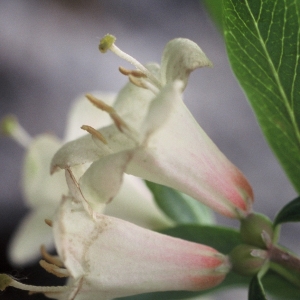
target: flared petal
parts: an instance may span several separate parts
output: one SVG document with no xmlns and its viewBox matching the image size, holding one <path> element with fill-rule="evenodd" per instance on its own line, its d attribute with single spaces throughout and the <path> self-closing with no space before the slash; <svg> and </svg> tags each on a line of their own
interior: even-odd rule
<svg viewBox="0 0 300 300">
<path fill-rule="evenodd" d="M 73 141 L 67 143 L 60 148 L 55 154 L 52 160 L 51 165 L 51 171 L 52 173 L 56 171 L 61 168 L 64 169 L 82 164 L 89 163 L 95 161 L 104 156 L 109 155 L 113 153 L 125 150 L 135 148 L 136 142 L 129 138 L 117 128 L 115 124 L 114 124 L 107 127 L 100 129 L 99 132 L 104 138 L 108 142 L 105 143 L 94 136 L 88 134 L 80 138 Z"/>
<path fill-rule="evenodd" d="M 123 183 L 119 192 L 113 200 L 105 208 L 105 214 L 111 216 L 119 218 L 145 228 L 156 230 L 169 227 L 175 224 L 160 210 L 154 201 L 152 194 L 146 186 L 143 180 L 134 176 L 123 174 Z"/>
<path fill-rule="evenodd" d="M 78 138 L 84 135 L 87 135 L 85 131 L 81 129 L 81 126 L 87 124 L 94 128 L 98 128 L 107 126 L 111 124 L 112 122 L 108 114 L 104 112 L 102 112 L 89 102 L 86 97 L 83 95 L 75 99 L 69 111 L 67 121 L 64 140 L 65 142 L 73 140 Z M 109 105 L 113 105 L 116 98 L 116 94 L 112 93 L 96 92 L 92 94 Z"/>
<path fill-rule="evenodd" d="M 41 245 L 45 245 L 45 247 L 49 250 L 54 247 L 53 235 L 52 230 L 45 222 L 45 219 L 50 219 L 53 217 L 56 207 L 54 206 L 45 206 L 40 209 L 34 210 L 28 214 L 23 218 L 14 234 L 9 246 L 8 252 L 9 258 L 13 264 L 18 265 L 24 265 L 33 262 L 40 257 L 40 249 Z"/>
<path fill-rule="evenodd" d="M 47 205 L 52 205 L 55 207 L 60 201 L 62 194 L 66 194 L 68 190 L 64 178 L 63 171 L 51 176 L 49 172 L 49 168 L 53 155 L 61 147 L 61 142 L 54 136 L 47 134 L 43 134 L 36 137 L 30 145 L 24 159 L 24 166 L 22 172 L 22 186 L 24 195 L 29 207 L 35 207 Z"/>
<path fill-rule="evenodd" d="M 162 57 L 161 66 L 161 77 L 162 85 L 173 82 L 176 80 L 181 80 L 184 84 L 181 91 L 183 91 L 187 83 L 190 73 L 196 69 L 202 67 L 212 66 L 212 64 L 205 54 L 198 45 L 194 42 L 188 39 L 182 38 L 177 38 L 168 42 L 165 47 Z"/>
<path fill-rule="evenodd" d="M 100 212 L 102 212 L 103 204 L 108 204 L 118 193 L 121 187 L 123 175 L 125 171 L 126 167 L 132 156 L 131 151 L 124 151 L 116 154 L 110 155 L 93 163 L 79 180 L 79 187 L 85 199 L 88 203 L 92 210 L 98 212 L 97 208 L 100 204 Z"/>
<path fill-rule="evenodd" d="M 57 250 L 72 278 L 70 282 L 70 293 L 76 291 L 76 295 L 73 299 L 90 299 L 89 295 L 94 295 L 97 290 L 97 299 L 108 299 L 148 292 L 174 290 L 200 290 L 210 288 L 220 283 L 224 278 L 229 269 L 227 258 L 210 247 L 186 241 L 161 234 L 142 228 L 122 220 L 99 214 L 92 220 L 83 208 L 81 204 L 73 202 L 70 198 L 64 198 L 53 224 L 54 233 Z"/>
<path fill-rule="evenodd" d="M 241 218 L 250 212 L 253 199 L 252 189 L 244 176 L 222 153 L 196 122 L 182 101 L 181 92 L 182 83 L 177 81 L 166 86 L 151 104 L 148 115 L 145 120 L 143 131 L 146 137 L 144 144 L 136 149 L 134 156 L 127 168 L 127 173 L 161 184 L 177 189 L 199 200 L 225 216 L 236 218 Z"/>
</svg>

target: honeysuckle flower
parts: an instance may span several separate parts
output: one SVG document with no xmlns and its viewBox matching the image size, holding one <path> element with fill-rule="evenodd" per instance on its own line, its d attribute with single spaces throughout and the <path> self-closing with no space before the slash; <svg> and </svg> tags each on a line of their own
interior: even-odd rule
<svg viewBox="0 0 300 300">
<path fill-rule="evenodd" d="M 68 194 L 68 187 L 65 180 L 65 175 L 63 171 L 51 176 L 49 171 L 51 160 L 54 154 L 65 142 L 78 137 L 86 133 L 79 127 L 88 120 L 91 126 L 104 126 L 111 123 L 109 116 L 105 113 L 99 114 L 100 111 L 91 106 L 82 96 L 75 100 L 68 117 L 65 136 L 64 140 L 60 140 L 53 135 L 49 134 L 42 134 L 35 137 L 30 137 L 27 132 L 23 129 L 14 117 L 9 116 L 4 119 L 1 126 L 4 132 L 12 137 L 26 148 L 26 152 L 22 172 L 22 188 L 26 206 L 31 210 L 20 223 L 11 241 L 8 253 L 11 261 L 15 264 L 22 265 L 32 261 L 40 256 L 39 248 L 42 243 L 49 249 L 54 245 L 53 237 L 51 229 L 45 224 L 44 220 L 50 220 L 56 210 L 62 196 Z M 124 180 L 124 182 L 114 202 L 106 213 L 118 216 L 131 221 L 139 225 L 153 229 L 163 228 L 172 224 L 168 218 L 161 213 L 155 205 L 151 195 L 141 180 L 129 175 Z M 107 103 L 112 104 L 116 98 L 114 94 L 100 94 L 106 99 Z"/>
<path fill-rule="evenodd" d="M 104 52 L 109 49 L 133 64 L 138 69 L 132 71 L 120 68 L 121 73 L 129 76 L 130 82 L 121 90 L 113 107 L 91 95 L 87 95 L 88 99 L 99 108 L 107 112 L 115 122 L 111 125 L 97 129 L 89 130 L 90 134 L 64 145 L 55 155 L 52 161 L 52 172 L 59 168 L 70 169 L 78 165 L 88 162 L 94 162 L 78 181 L 83 199 L 95 212 L 115 196 L 122 181 L 123 172 L 177 189 L 191 196 L 209 206 L 223 215 L 233 218 L 242 218 L 249 214 L 252 205 L 253 195 L 251 187 L 244 176 L 224 155 L 211 140 L 197 123 L 183 102 L 182 93 L 185 87 L 190 73 L 196 68 L 212 65 L 204 53 L 194 42 L 181 38 L 170 41 L 165 47 L 162 58 L 161 67 L 155 64 L 144 66 L 115 46 L 113 36 L 106 36 L 100 43 L 100 50 Z"/>
<path fill-rule="evenodd" d="M 58 287 L 44 287 L 20 286 L 7 276 L 0 276 L 0 286 L 13 286 L 33 292 L 41 292 L 50 298 L 64 300 L 70 299 L 79 300 L 91 300 L 97 299 L 106 300 L 124 296 L 157 291 L 180 290 L 198 291 L 211 288 L 222 282 L 230 268 L 228 258 L 211 247 L 179 239 L 148 230 L 123 220 L 101 214 L 96 213 L 93 218 L 84 210 L 82 204 L 69 197 L 64 197 L 53 221 L 53 225 L 56 247 L 59 257 L 55 258 L 46 254 L 44 259 L 40 264 L 49 272 L 62 277 L 68 277 L 67 285 Z"/>
</svg>

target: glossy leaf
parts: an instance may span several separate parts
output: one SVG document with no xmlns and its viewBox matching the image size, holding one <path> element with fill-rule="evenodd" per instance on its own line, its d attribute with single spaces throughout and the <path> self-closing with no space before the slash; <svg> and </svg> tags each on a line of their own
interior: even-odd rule
<svg viewBox="0 0 300 300">
<path fill-rule="evenodd" d="M 299 19 L 300 1 L 294 0 L 224 0 L 225 28 L 225 39 L 229 58 L 234 72 L 245 92 L 254 110 L 259 123 L 270 145 L 297 191 L 300 191 L 300 133 L 299 129 L 300 123 L 300 66 L 299 62 L 300 56 L 300 23 Z"/>
<path fill-rule="evenodd" d="M 292 201 L 282 208 L 280 212 L 277 215 L 274 222 L 274 226 L 275 226 L 282 223 L 289 222 L 299 222 L 300 220 L 300 197 L 298 197 Z"/>
<path fill-rule="evenodd" d="M 213 213 L 211 209 L 194 199 L 187 195 L 181 193 L 171 188 L 151 182 L 147 181 L 145 182 L 151 191 L 157 204 L 164 213 L 178 224 L 214 224 L 214 218 Z"/>
<path fill-rule="evenodd" d="M 263 286 L 259 278 L 259 276 L 255 275 L 252 279 L 250 283 L 248 295 L 248 300 L 267 300 L 264 290 Z"/>
</svg>

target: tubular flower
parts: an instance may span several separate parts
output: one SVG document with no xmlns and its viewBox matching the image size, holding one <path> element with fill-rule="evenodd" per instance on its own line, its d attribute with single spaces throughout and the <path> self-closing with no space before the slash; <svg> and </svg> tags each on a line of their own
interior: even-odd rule
<svg viewBox="0 0 300 300">
<path fill-rule="evenodd" d="M 253 199 L 252 189 L 245 177 L 221 152 L 197 123 L 183 102 L 182 93 L 187 83 L 189 75 L 195 68 L 212 65 L 200 48 L 192 41 L 180 38 L 170 41 L 165 47 L 160 68 L 156 63 L 144 66 L 115 46 L 112 36 L 106 36 L 100 43 L 100 50 L 104 52 L 109 49 L 133 64 L 138 69 L 130 71 L 120 67 L 122 73 L 129 76 L 130 82 L 121 90 L 113 107 L 91 95 L 87 95 L 88 99 L 96 106 L 109 114 L 114 122 L 112 125 L 88 131 L 91 134 L 65 144 L 55 155 L 52 161 L 52 173 L 58 168 L 68 169 L 70 173 L 73 167 L 88 162 L 93 162 L 89 168 L 82 177 L 77 178 L 83 199 L 95 211 L 101 208 L 103 204 L 108 203 L 115 196 L 122 181 L 123 172 L 177 189 L 204 203 L 220 213 L 231 218 L 243 218 L 250 213 Z"/>
<path fill-rule="evenodd" d="M 26 148 L 26 152 L 22 172 L 22 184 L 23 194 L 27 205 L 30 209 L 30 211 L 21 222 L 11 241 L 8 253 L 12 262 L 20 265 L 25 264 L 34 260 L 40 256 L 39 249 L 40 245 L 44 244 L 47 249 L 53 247 L 53 237 L 51 229 L 45 224 L 44 220 L 51 219 L 60 202 L 61 197 L 68 194 L 68 187 L 65 180 L 65 176 L 63 172 L 59 172 L 53 176 L 50 175 L 49 168 L 52 158 L 56 151 L 67 141 L 78 137 L 85 132 L 80 129 L 80 125 L 88 120 L 92 126 L 104 126 L 111 123 L 110 117 L 106 114 L 99 115 L 99 111 L 93 107 L 82 97 L 76 99 L 69 114 L 64 141 L 60 140 L 54 136 L 49 134 L 42 134 L 35 137 L 31 138 L 19 124 L 15 118 L 11 116 L 6 117 L 2 123 L 2 129 Z M 140 179 L 127 175 L 124 182 L 114 202 L 110 207 L 107 213 L 125 218 L 139 225 L 155 229 L 164 227 L 171 224 L 167 218 L 155 207 L 154 202 L 149 191 Z M 109 94 L 100 94 L 106 99 L 107 103 L 112 104 L 115 99 L 115 95 Z M 132 204 L 136 209 L 128 209 Z M 86 115 L 81 113 L 85 111 Z"/>
<path fill-rule="evenodd" d="M 70 299 L 79 300 L 99 299 L 103 300 L 149 292 L 175 290 L 184 290 L 195 291 L 207 289 L 215 286 L 222 282 L 230 268 L 228 258 L 210 247 L 168 236 L 146 229 L 120 219 L 96 213 L 93 219 L 83 208 L 82 203 L 65 196 L 53 221 L 53 228 L 56 246 L 59 256 L 54 258 L 47 254 L 40 263 L 47 271 L 61 277 L 69 277 L 67 285 L 58 287 L 40 287 L 24 286 L 19 288 L 35 292 L 41 292 L 50 298 L 64 300 Z M 18 287 L 14 281 L 5 284 Z M 0 282 L 4 280 L 1 276 Z"/>
</svg>

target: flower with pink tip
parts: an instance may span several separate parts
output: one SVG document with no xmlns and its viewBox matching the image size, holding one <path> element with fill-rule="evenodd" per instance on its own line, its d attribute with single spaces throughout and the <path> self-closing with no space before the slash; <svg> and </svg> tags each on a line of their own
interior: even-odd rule
<svg viewBox="0 0 300 300">
<path fill-rule="evenodd" d="M 13 138 L 24 147 L 26 151 L 22 172 L 22 188 L 25 204 L 29 208 L 29 212 L 21 221 L 11 240 L 8 253 L 9 257 L 13 264 L 18 265 L 24 265 L 32 262 L 40 256 L 40 247 L 43 243 L 48 250 L 52 249 L 54 244 L 52 231 L 44 221 L 46 219 L 51 220 L 55 211 L 59 205 L 61 197 L 68 194 L 68 187 L 65 180 L 64 172 L 59 172 L 51 177 L 49 170 L 52 157 L 61 146 L 68 141 L 82 136 L 85 132 L 80 129 L 81 124 L 88 121 L 91 126 L 105 126 L 112 123 L 108 114 L 104 113 L 99 114 L 99 110 L 89 104 L 83 96 L 79 96 L 74 102 L 69 112 L 64 141 L 60 140 L 53 135 L 46 133 L 34 137 L 30 137 L 17 121 L 15 117 L 9 116 L 3 119 L 0 128 L 8 135 Z M 105 212 L 105 213 L 123 218 L 141 226 L 153 229 L 158 229 L 170 226 L 172 223 L 156 206 L 153 200 L 150 192 L 145 186 L 144 182 L 138 178 L 128 175 L 124 179 L 123 183 L 114 201 Z M 99 96 L 104 98 L 107 103 L 111 104 L 115 101 L 116 95 L 111 93 L 99 93 Z M 84 110 L 85 114 L 81 114 Z"/>
<path fill-rule="evenodd" d="M 164 235 L 138 226 L 123 220 L 101 214 L 94 213 L 94 219 L 87 213 L 82 204 L 69 197 L 64 197 L 53 221 L 53 228 L 56 246 L 60 258 L 46 255 L 45 260 L 40 263 L 46 270 L 60 277 L 68 277 L 67 286 L 52 287 L 18 286 L 33 292 L 41 292 L 50 298 L 64 300 L 89 300 L 100 299 L 104 300 L 150 292 L 183 290 L 192 291 L 198 291 L 211 288 L 221 283 L 230 269 L 228 258 L 211 247 Z M 11 282 L 6 285 L 18 287 L 16 282 Z"/>
<path fill-rule="evenodd" d="M 66 144 L 56 153 L 52 161 L 52 172 L 59 168 L 64 168 L 72 172 L 72 167 L 88 162 L 94 162 L 81 178 L 78 178 L 78 184 L 85 202 L 95 211 L 114 198 L 122 181 L 122 177 L 124 173 L 132 174 L 139 177 L 180 190 L 209 206 L 216 211 L 231 218 L 243 218 L 251 212 L 253 199 L 252 189 L 244 175 L 228 160 L 196 122 L 182 100 L 182 92 L 186 85 L 190 72 L 197 68 L 212 65 L 204 53 L 194 42 L 186 39 L 174 39 L 167 44 L 163 54 L 161 68 L 157 64 L 152 64 L 145 67 L 116 47 L 113 41 L 106 44 L 102 41 L 102 51 L 106 47 L 135 65 L 137 70 L 132 71 L 121 68 L 121 72 L 129 76 L 131 82 L 126 85 L 119 93 L 114 107 L 109 106 L 93 96 L 88 95 L 89 100 L 96 106 L 110 114 L 114 122 L 111 126 L 90 130 L 91 134 Z M 97 199 L 95 203 L 92 199 Z"/>
</svg>

